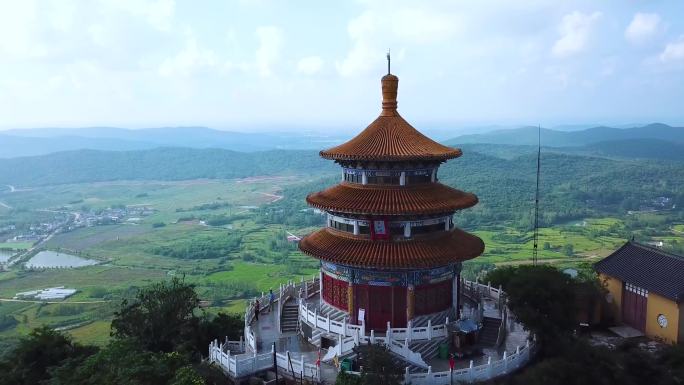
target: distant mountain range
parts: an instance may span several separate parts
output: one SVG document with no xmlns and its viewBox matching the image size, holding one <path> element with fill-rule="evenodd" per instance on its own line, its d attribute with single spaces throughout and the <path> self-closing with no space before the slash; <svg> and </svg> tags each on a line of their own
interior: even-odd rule
<svg viewBox="0 0 684 385">
<path fill-rule="evenodd" d="M 276 149 L 306 149 L 319 150 L 333 146 L 349 139 L 349 134 L 293 132 L 271 133 L 265 132 L 247 133 L 217 130 L 204 127 L 165 127 L 134 130 L 110 127 L 88 127 L 71 129 L 59 128 L 44 128 L 0 131 L 0 158 L 41 155 L 57 152 L 84 149 L 116 151 L 144 150 L 162 147 L 217 148 L 245 152 L 264 151 Z M 541 139 L 543 147 L 571 147 L 602 143 L 604 147 L 609 147 L 606 142 L 639 139 L 648 139 L 665 141 L 673 143 L 684 143 L 684 128 L 670 126 L 658 123 L 642 126 L 625 128 L 603 127 L 580 129 L 581 126 L 560 126 L 555 129 L 542 129 Z M 503 129 L 492 125 L 489 132 L 459 136 L 443 142 L 450 145 L 459 146 L 467 144 L 537 145 L 537 127 L 527 127 Z M 609 155 L 612 150 L 604 149 L 605 154 Z M 447 130 L 441 129 L 442 138 Z M 621 148 L 629 144 L 623 143 Z"/>
<path fill-rule="evenodd" d="M 246 133 L 216 130 L 204 127 L 168 127 L 141 129 L 136 130 L 108 127 L 90 127 L 73 129 L 57 128 L 44 128 L 0 131 L 0 158 L 49 154 L 55 152 L 81 149 L 108 150 L 116 151 L 149 149 L 163 147 L 218 148 L 246 152 L 260 151 L 276 149 L 318 149 L 329 147 L 346 139 L 344 135 L 305 133 Z"/>
<path fill-rule="evenodd" d="M 575 131 L 559 131 L 541 128 L 541 140 L 542 146 L 553 147 L 559 147 L 580 146 L 603 142 L 637 139 L 654 139 L 671 142 L 684 143 L 684 127 L 672 127 L 665 124 L 655 123 L 644 126 L 627 128 L 596 127 Z M 482 134 L 463 135 L 446 141 L 447 144 L 454 145 L 477 143 L 514 145 L 537 145 L 538 139 L 538 128 L 528 126 L 515 129 L 498 130 Z"/>
</svg>

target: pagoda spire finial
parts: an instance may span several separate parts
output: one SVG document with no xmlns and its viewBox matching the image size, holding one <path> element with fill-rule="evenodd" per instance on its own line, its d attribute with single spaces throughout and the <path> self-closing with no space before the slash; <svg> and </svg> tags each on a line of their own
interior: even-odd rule
<svg viewBox="0 0 684 385">
<path fill-rule="evenodd" d="M 387 65 L 388 73 L 381 78 L 383 100 L 382 103 L 382 111 L 381 116 L 394 116 L 398 115 L 397 110 L 397 99 L 398 81 L 398 77 L 390 73 L 391 67 L 390 51 L 388 49 L 387 56 Z"/>
</svg>

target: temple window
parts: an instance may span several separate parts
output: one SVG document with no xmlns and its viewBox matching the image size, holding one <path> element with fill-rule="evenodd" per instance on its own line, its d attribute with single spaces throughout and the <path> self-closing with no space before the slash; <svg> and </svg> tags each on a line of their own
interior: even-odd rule
<svg viewBox="0 0 684 385">
<path fill-rule="evenodd" d="M 454 228 L 452 217 L 445 217 L 429 219 L 422 221 L 413 222 L 393 221 L 388 223 L 391 236 L 402 236 L 405 238 L 410 238 L 417 235 L 422 235 L 449 231 Z M 367 220 L 362 220 L 350 219 L 330 215 L 328 221 L 328 226 L 340 231 L 356 235 L 361 235 L 366 236 L 370 235 L 370 228 Z M 355 234 L 355 226 L 358 228 Z"/>
<path fill-rule="evenodd" d="M 436 181 L 436 168 L 403 171 L 397 170 L 370 170 L 351 168 L 345 168 L 343 172 L 343 177 L 344 181 L 351 183 L 378 185 L 399 185 L 404 186 L 430 183 Z"/>
</svg>

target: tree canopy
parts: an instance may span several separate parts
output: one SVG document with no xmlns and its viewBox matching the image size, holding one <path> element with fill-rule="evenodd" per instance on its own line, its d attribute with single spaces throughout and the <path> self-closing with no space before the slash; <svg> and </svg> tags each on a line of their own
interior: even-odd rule
<svg viewBox="0 0 684 385">
<path fill-rule="evenodd" d="M 123 301 L 112 323 L 112 341 L 101 349 L 76 343 L 67 335 L 46 327 L 36 329 L 18 342 L 17 346 L 0 359 L 0 385 L 116 385 L 120 384 L 141 385 L 208 385 L 225 383 L 225 377 L 214 368 L 205 364 L 200 360 L 211 340 L 226 337 L 237 339 L 241 333 L 243 320 L 238 316 L 220 313 L 214 316 L 204 313 L 199 307 L 199 299 L 192 285 L 185 283 L 182 279 L 174 278 L 167 282 L 161 282 L 139 290 L 132 301 Z"/>
</svg>

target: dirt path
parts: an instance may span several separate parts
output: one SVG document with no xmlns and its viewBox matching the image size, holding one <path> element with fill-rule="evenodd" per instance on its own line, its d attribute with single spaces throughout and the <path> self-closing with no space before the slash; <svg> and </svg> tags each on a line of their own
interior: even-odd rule
<svg viewBox="0 0 684 385">
<path fill-rule="evenodd" d="M 592 255 L 590 256 L 581 256 L 561 258 L 543 259 L 538 259 L 538 263 L 543 264 L 549 264 L 558 262 L 579 261 L 589 261 L 594 260 L 602 258 L 597 255 Z M 493 263 L 497 266 L 511 266 L 529 264 L 533 263 L 533 259 L 524 259 L 520 260 Z"/>
<path fill-rule="evenodd" d="M 273 203 L 278 201 L 284 198 L 284 196 L 282 195 L 278 195 L 270 193 L 260 192 L 257 193 L 264 195 L 265 196 L 275 198 L 268 203 Z"/>
<path fill-rule="evenodd" d="M 10 299 L 0 298 L 0 302 L 11 302 L 32 303 L 36 303 L 59 304 L 86 304 L 105 303 L 112 302 L 109 300 L 83 301 L 48 301 L 34 300 L 30 300 Z"/>
</svg>

